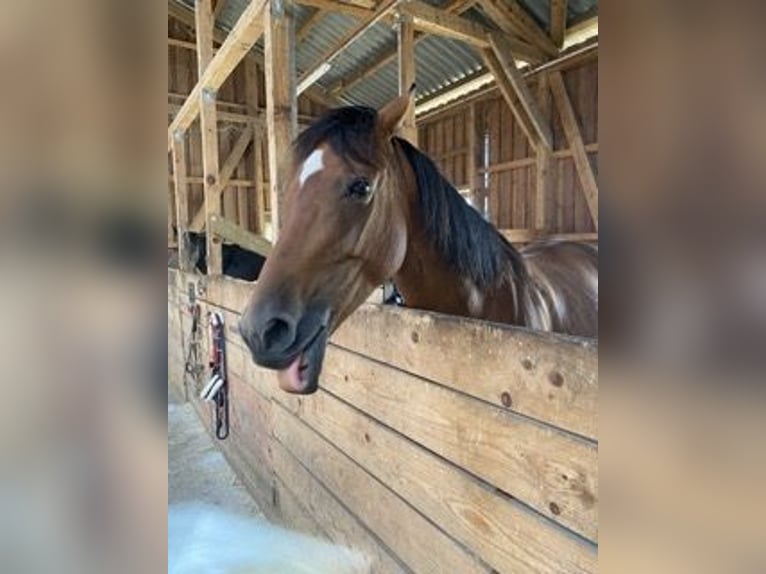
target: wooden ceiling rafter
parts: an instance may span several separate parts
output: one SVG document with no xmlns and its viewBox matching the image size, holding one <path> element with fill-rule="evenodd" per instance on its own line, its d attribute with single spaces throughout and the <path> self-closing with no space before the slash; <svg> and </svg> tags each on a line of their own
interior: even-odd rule
<svg viewBox="0 0 766 574">
<path fill-rule="evenodd" d="M 550 35 L 551 39 L 558 49 L 562 49 L 566 33 L 567 11 L 567 0 L 551 0 L 550 5 Z"/>
<path fill-rule="evenodd" d="M 414 26 L 423 32 L 452 38 L 480 48 L 488 47 L 487 35 L 489 31 L 485 26 L 457 15 L 449 13 L 418 0 L 407 0 L 399 5 L 398 9 L 412 17 Z"/>
<path fill-rule="evenodd" d="M 383 0 L 375 11 L 362 18 L 359 24 L 344 35 L 342 39 L 334 46 L 321 55 L 310 68 L 307 69 L 298 81 L 298 92 L 299 94 L 309 87 L 321 77 L 322 73 L 322 69 L 328 70 L 333 60 L 336 58 L 354 42 L 358 39 L 373 26 L 382 20 L 390 16 L 391 12 L 401 0 Z"/>
<path fill-rule="evenodd" d="M 340 80 L 328 88 L 328 93 L 336 97 L 350 89 L 361 81 L 369 77 L 385 66 L 396 60 L 398 55 L 398 49 L 396 45 L 393 48 L 383 53 L 370 64 L 361 70 L 348 80 Z M 471 8 L 475 3 L 476 0 L 454 0 L 442 9 L 446 13 L 459 15 Z M 428 35 L 421 32 L 416 32 L 414 43 L 416 45 Z"/>
<path fill-rule="evenodd" d="M 184 132 L 198 116 L 203 92 L 216 92 L 231 73 L 250 51 L 263 32 L 264 25 L 262 15 L 268 0 L 253 0 L 247 7 L 217 52 L 201 74 L 197 83 L 191 91 L 189 96 L 168 128 L 168 151 L 172 149 L 172 141 L 176 132 Z M 215 36 L 215 27 L 211 35 Z"/>
<path fill-rule="evenodd" d="M 183 24 L 193 32 L 195 24 L 195 18 L 194 13 L 191 9 L 175 0 L 168 0 L 168 16 Z M 337 105 L 337 100 L 315 85 L 304 92 L 304 95 L 313 101 L 327 107 L 331 107 Z M 263 69 L 265 64 L 263 54 L 255 52 L 251 50 L 246 56 L 246 60 L 253 62 Z M 222 46 L 228 35 L 226 32 L 216 27 L 213 31 L 213 36 L 216 43 Z"/>
<path fill-rule="evenodd" d="M 550 59 L 558 56 L 559 52 L 557 47 L 548 35 L 537 23 L 527 11 L 515 0 L 478 0 L 478 3 L 486 14 L 499 26 L 502 31 L 511 36 L 521 37 L 544 52 Z"/>
</svg>

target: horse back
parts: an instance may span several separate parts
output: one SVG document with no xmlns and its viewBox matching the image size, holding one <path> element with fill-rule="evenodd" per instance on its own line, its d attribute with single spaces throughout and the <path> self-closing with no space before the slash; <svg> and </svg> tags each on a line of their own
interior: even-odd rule
<svg viewBox="0 0 766 574">
<path fill-rule="evenodd" d="M 564 241 L 547 241 L 528 245 L 520 251 L 525 261 L 529 282 L 528 286 L 529 296 L 527 305 L 533 307 L 527 312 L 553 331 L 588 337 L 598 337 L 598 247 L 590 244 Z"/>
</svg>

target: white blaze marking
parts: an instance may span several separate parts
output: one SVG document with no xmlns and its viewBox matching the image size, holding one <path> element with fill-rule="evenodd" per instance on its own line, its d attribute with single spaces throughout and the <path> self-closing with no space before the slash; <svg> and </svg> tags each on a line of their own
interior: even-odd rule
<svg viewBox="0 0 766 574">
<path fill-rule="evenodd" d="M 319 149 L 315 149 L 311 154 L 304 162 L 299 177 L 299 183 L 302 188 L 306 181 L 306 180 L 324 168 L 323 159 L 323 150 Z"/>
</svg>

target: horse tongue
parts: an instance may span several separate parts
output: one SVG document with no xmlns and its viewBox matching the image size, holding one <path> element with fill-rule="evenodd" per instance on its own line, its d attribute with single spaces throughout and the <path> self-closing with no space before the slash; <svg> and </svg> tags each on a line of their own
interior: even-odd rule
<svg viewBox="0 0 766 574">
<path fill-rule="evenodd" d="M 302 393 L 307 383 L 301 379 L 300 365 L 302 354 L 300 354 L 286 369 L 280 370 L 277 374 L 280 388 L 284 391 L 291 393 Z"/>
</svg>

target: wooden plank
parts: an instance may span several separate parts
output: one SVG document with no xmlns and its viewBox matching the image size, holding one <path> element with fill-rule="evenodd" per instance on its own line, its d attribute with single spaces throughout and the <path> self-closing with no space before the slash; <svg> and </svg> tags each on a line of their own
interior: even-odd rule
<svg viewBox="0 0 766 574">
<path fill-rule="evenodd" d="M 412 16 L 401 14 L 397 26 L 398 64 L 399 95 L 409 94 L 411 87 L 415 84 L 416 76 L 416 67 L 414 47 L 414 28 Z M 414 145 L 418 146 L 418 134 L 415 119 L 414 104 L 410 106 L 401 124 L 400 135 Z"/>
<path fill-rule="evenodd" d="M 489 34 L 490 45 L 497 60 L 500 64 L 502 71 L 515 92 L 516 96 L 528 118 L 529 122 L 534 129 L 536 137 L 530 139 L 537 144 L 536 148 L 541 144 L 548 149 L 552 149 L 552 137 L 549 125 L 545 121 L 539 110 L 523 76 L 516 66 L 509 43 L 500 35 L 496 34 Z"/>
<path fill-rule="evenodd" d="M 258 69 L 255 63 L 250 61 L 244 61 L 245 99 L 248 113 L 253 117 L 253 143 L 250 148 L 252 157 L 257 157 L 258 149 L 258 134 L 259 126 L 257 120 L 259 113 L 259 76 Z M 247 171 L 252 174 L 255 183 L 251 190 L 245 190 L 239 195 L 240 211 L 240 223 L 247 222 L 246 228 L 253 228 L 259 233 L 263 233 L 257 227 L 253 217 L 257 202 L 251 200 L 261 187 L 262 182 L 259 186 L 254 161 L 252 161 Z"/>
<path fill-rule="evenodd" d="M 264 257 L 268 256 L 272 248 L 271 243 L 266 239 L 250 232 L 235 223 L 224 218 L 218 215 L 213 215 L 210 220 L 211 228 L 211 232 L 248 250 L 258 253 Z"/>
<path fill-rule="evenodd" d="M 590 164 L 577 120 L 568 95 L 560 72 L 552 71 L 549 77 L 550 86 L 556 106 L 566 134 L 570 149 L 572 150 L 575 167 L 594 223 L 594 227 L 598 230 L 598 187 Z"/>
<path fill-rule="evenodd" d="M 389 16 L 390 11 L 400 0 L 383 0 L 374 12 L 369 13 L 362 19 L 358 25 L 345 34 L 341 40 L 318 58 L 313 65 L 308 68 L 298 82 L 302 90 L 306 89 L 321 77 L 320 71 L 325 69 L 329 70 L 329 66 L 335 58 L 346 51 L 346 49 L 363 35 L 369 29 L 377 23 Z"/>
<path fill-rule="evenodd" d="M 266 0 L 253 0 L 246 8 L 218 51 L 205 68 L 189 97 L 181 108 L 168 129 L 169 148 L 173 135 L 177 131 L 185 131 L 196 118 L 200 112 L 201 102 L 203 91 L 216 92 L 252 47 L 263 32 L 263 23 L 262 14 Z M 197 29 L 197 35 L 198 45 L 204 33 Z M 210 49 L 212 53 L 212 40 Z"/>
<path fill-rule="evenodd" d="M 513 399 L 512 411 L 593 439 L 597 438 L 598 352 L 595 342 L 466 319 L 439 315 L 413 310 L 384 309 L 364 305 L 340 327 L 332 339 L 337 344 L 496 405 L 502 405 L 503 394 L 508 393 Z M 443 357 L 462 356 L 469 351 L 465 361 L 444 361 Z"/>
<path fill-rule="evenodd" d="M 266 230 L 266 212 L 264 182 L 263 139 L 263 131 L 258 125 L 255 130 L 253 149 L 254 167 L 254 183 L 255 195 L 256 217 L 256 232 L 264 237 Z"/>
<path fill-rule="evenodd" d="M 563 47 L 564 39 L 566 31 L 567 11 L 567 0 L 550 0 L 550 36 L 554 44 L 560 49 Z"/>
<path fill-rule="evenodd" d="M 479 0 L 478 2 L 484 11 L 507 35 L 512 36 L 520 35 L 552 58 L 556 57 L 559 51 L 550 38 L 539 26 L 527 11 L 515 0 Z"/>
<path fill-rule="evenodd" d="M 290 0 L 278 3 L 271 1 L 264 15 L 265 37 L 265 79 L 268 135 L 268 151 L 272 236 L 276 242 L 281 224 L 281 211 L 286 186 L 287 168 L 284 156 L 297 134 L 297 107 L 294 29 L 294 18 Z"/>
<path fill-rule="evenodd" d="M 351 460 L 297 419 L 282 406 L 274 410 L 274 435 L 301 464 L 305 467 L 358 518 L 406 565 L 415 572 L 437 572 L 488 573 L 488 569 L 481 565 L 435 526 Z"/>
<path fill-rule="evenodd" d="M 505 407 L 495 407 L 434 383 L 415 378 L 411 374 L 353 353 L 338 349 L 325 357 L 325 373 L 343 373 L 340 377 L 323 376 L 323 388 L 402 434 L 522 502 L 542 514 L 593 541 L 598 537 L 598 453 L 595 444 L 536 423 L 512 413 Z M 443 357 L 457 356 L 461 352 L 467 357 L 460 361 L 476 371 L 478 364 L 471 358 L 472 346 L 451 352 L 447 346 L 434 361 L 456 367 Z M 504 393 L 506 404 L 512 404 L 516 399 L 507 389 Z M 436 329 L 429 328 L 422 331 L 424 338 Z"/>
<path fill-rule="evenodd" d="M 208 224 L 212 215 L 221 214 L 221 201 L 220 194 L 215 192 L 215 187 L 219 180 L 219 148 L 217 122 L 216 91 L 209 89 L 199 91 L 200 125 L 202 145 L 204 188 L 204 208 L 203 213 Z M 209 67 L 213 57 L 213 25 L 212 6 L 210 0 L 198 0 L 195 10 L 197 43 L 198 76 L 203 77 Z M 209 276 L 222 273 L 222 263 L 221 244 L 209 233 L 207 239 L 207 266 Z"/>
<path fill-rule="evenodd" d="M 178 252 L 179 268 L 185 271 L 190 271 L 190 260 L 187 241 L 182 241 L 188 229 L 190 220 L 189 201 L 189 189 L 187 179 L 186 144 L 184 134 L 177 134 L 173 141 L 172 156 L 174 175 L 174 181 L 176 216 L 176 230 L 178 241 Z"/>
<path fill-rule="evenodd" d="M 277 440 L 273 450 L 274 469 L 279 493 L 278 507 L 282 509 L 286 505 L 283 496 L 285 492 L 297 500 L 304 513 L 312 518 L 333 542 L 357 549 L 362 552 L 370 559 L 371 571 L 378 573 L 402 573 L 407 571 L 396 560 L 389 549 L 379 542 L 375 538 L 360 520 L 340 501 L 343 497 L 333 492 L 313 476 L 311 472 Z M 279 420 L 292 416 L 280 407 L 275 406 L 277 416 Z"/>
<path fill-rule="evenodd" d="M 408 0 L 400 4 L 399 9 L 403 12 L 411 16 L 415 27 L 427 33 L 456 39 L 480 48 L 487 48 L 487 34 L 489 30 L 482 25 L 472 21 L 431 6 L 419 0 Z"/>
<path fill-rule="evenodd" d="M 535 185 L 534 224 L 535 229 L 543 231 L 546 227 L 546 198 L 553 193 L 553 175 L 551 165 L 551 149 L 541 146 L 535 150 L 536 154 Z M 543 120 L 550 129 L 551 111 L 551 100 L 547 75 L 543 74 L 539 77 L 537 89 L 537 99 L 541 116 Z"/>
<path fill-rule="evenodd" d="M 253 138 L 253 127 L 249 125 L 244 127 L 232 148 L 229 155 L 220 169 L 216 179 L 215 183 L 208 185 L 208 172 L 205 171 L 206 197 L 210 196 L 212 200 L 220 200 L 222 193 L 231 182 L 231 178 L 245 153 Z M 195 215 L 190 226 L 193 231 L 200 231 L 206 226 L 206 218 L 204 209 L 200 209 Z"/>
<path fill-rule="evenodd" d="M 498 572 L 560 573 L 595 572 L 597 557 L 594 545 L 572 536 L 509 497 L 487 489 L 472 477 L 321 389 L 310 401 L 282 394 L 278 400 L 322 436 L 342 451 L 368 472 L 457 540 L 473 551 Z M 324 378 L 343 378 L 343 370 L 326 369 Z M 476 448 L 468 443 L 465 448 Z"/>
</svg>

